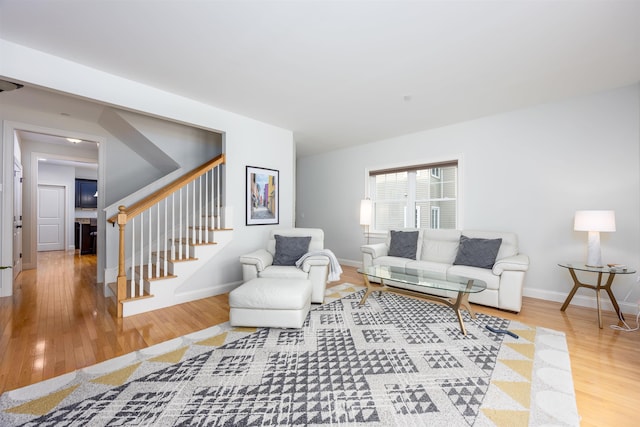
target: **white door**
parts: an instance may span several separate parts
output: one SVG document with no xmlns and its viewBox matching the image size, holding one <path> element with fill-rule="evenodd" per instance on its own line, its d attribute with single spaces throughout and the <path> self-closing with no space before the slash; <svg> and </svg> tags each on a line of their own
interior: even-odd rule
<svg viewBox="0 0 640 427">
<path fill-rule="evenodd" d="M 37 251 L 44 251 L 64 250 L 65 246 L 64 238 L 65 234 L 65 186 L 43 185 L 38 185 L 37 210 L 38 214 L 37 223 Z"/>
<path fill-rule="evenodd" d="M 21 164 L 16 162 L 14 165 L 14 204 L 13 227 L 13 274 L 15 279 L 22 270 L 22 168 Z"/>
</svg>

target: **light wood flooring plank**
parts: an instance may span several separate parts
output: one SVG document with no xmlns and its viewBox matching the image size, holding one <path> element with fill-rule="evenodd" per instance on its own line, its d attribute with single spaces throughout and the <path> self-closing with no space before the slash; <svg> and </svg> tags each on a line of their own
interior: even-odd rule
<svg viewBox="0 0 640 427">
<path fill-rule="evenodd" d="M 1 335 L 0 340 L 0 393 L 56 376 L 227 321 L 229 311 L 227 294 L 221 295 L 123 319 L 114 319 L 108 302 L 102 295 L 101 286 L 95 284 L 96 256 L 59 252 L 39 253 L 38 269 L 24 271 L 15 283 L 13 297 L 0 298 Z M 605 329 L 598 329 L 596 310 L 571 305 L 564 313 L 560 311 L 560 303 L 524 298 L 522 313 L 516 314 L 475 305 L 476 311 L 565 332 L 569 349 L 578 408 L 584 426 L 631 426 L 637 424 L 637 406 L 640 401 L 640 332 L 621 332 L 610 329 L 608 325 L 618 323 L 614 312 L 605 312 L 603 318 Z M 345 282 L 364 284 L 354 267 L 343 266 L 344 273 L 340 281 L 331 285 Z M 635 325 L 635 320 L 627 316 L 629 323 Z"/>
</svg>

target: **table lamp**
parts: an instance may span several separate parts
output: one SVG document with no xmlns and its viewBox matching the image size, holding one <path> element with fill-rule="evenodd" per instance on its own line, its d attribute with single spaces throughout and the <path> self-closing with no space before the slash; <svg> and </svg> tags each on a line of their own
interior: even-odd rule
<svg viewBox="0 0 640 427">
<path fill-rule="evenodd" d="M 369 244 L 369 239 L 368 228 L 371 224 L 372 210 L 372 201 L 369 199 L 362 199 L 360 205 L 360 225 L 365 226 L 365 233 L 367 233 L 367 244 Z"/>
<path fill-rule="evenodd" d="M 611 210 L 584 210 L 580 211 L 576 211 L 574 221 L 574 231 L 588 231 L 588 249 L 586 265 L 590 267 L 603 267 L 600 243 L 600 232 L 616 232 L 615 219 L 615 213 Z"/>
</svg>

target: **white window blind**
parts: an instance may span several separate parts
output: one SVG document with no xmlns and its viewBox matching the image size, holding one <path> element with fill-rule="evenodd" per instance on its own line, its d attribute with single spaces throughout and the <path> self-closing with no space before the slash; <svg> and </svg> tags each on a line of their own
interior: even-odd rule
<svg viewBox="0 0 640 427">
<path fill-rule="evenodd" d="M 396 168 L 370 171 L 370 195 L 372 200 L 374 216 L 372 229 L 378 231 L 384 231 L 396 228 L 410 227 L 427 228 L 440 228 L 453 229 L 457 228 L 458 208 L 458 165 L 457 161 L 428 164 L 413 165 L 402 168 Z"/>
</svg>

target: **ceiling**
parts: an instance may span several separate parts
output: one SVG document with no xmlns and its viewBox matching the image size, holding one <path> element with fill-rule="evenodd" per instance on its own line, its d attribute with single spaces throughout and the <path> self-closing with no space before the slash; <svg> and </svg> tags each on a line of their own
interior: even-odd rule
<svg viewBox="0 0 640 427">
<path fill-rule="evenodd" d="M 640 1 L 536 1 L 516 0 L 494 1 L 194 1 L 125 1 L 71 0 L 64 1 L 0 0 L 0 38 L 13 42 L 294 131 L 299 157 L 451 124 L 561 99 L 640 82 Z"/>
<path fill-rule="evenodd" d="M 79 148 L 88 152 L 94 152 L 96 160 L 98 156 L 98 143 L 92 141 L 82 140 L 78 142 L 69 141 L 66 137 L 41 133 L 22 130 L 16 130 L 17 138 L 22 142 L 29 142 L 53 144 L 62 147 L 68 147 Z M 48 164 L 81 168 L 97 169 L 98 165 L 97 161 L 79 160 L 68 155 L 61 154 L 41 153 L 38 158 L 39 161 L 46 161 Z"/>
</svg>

